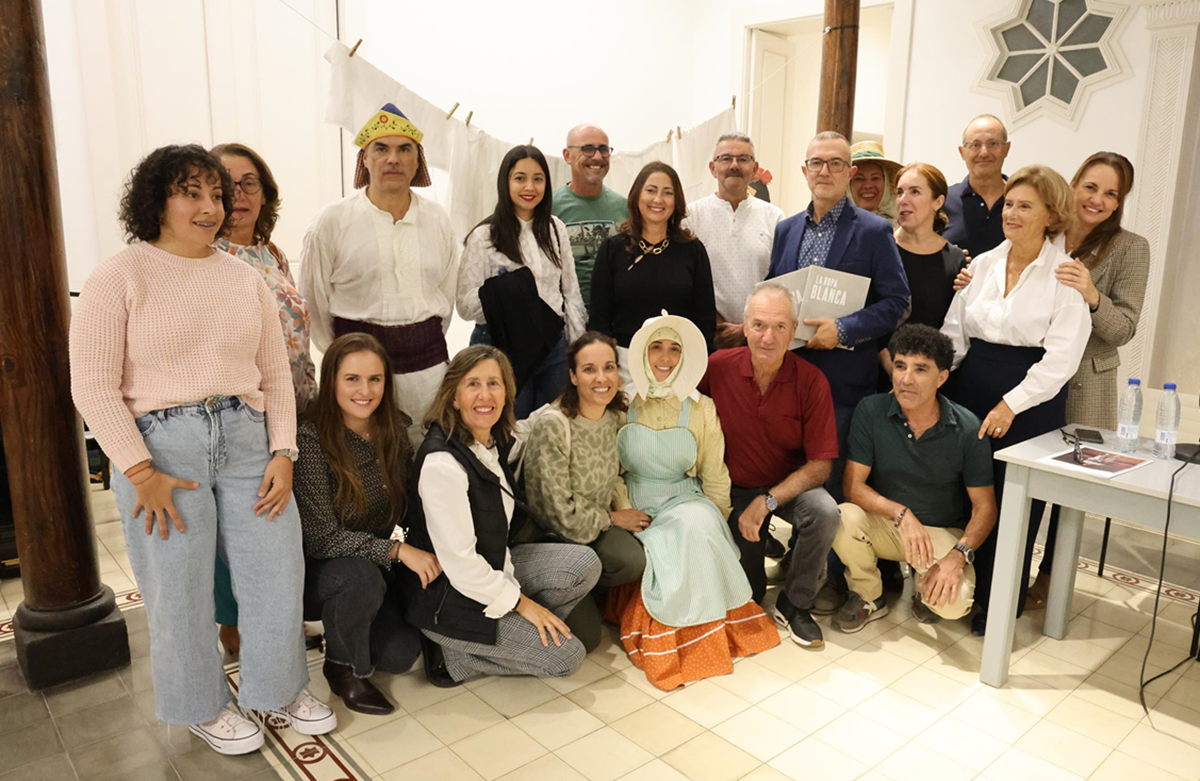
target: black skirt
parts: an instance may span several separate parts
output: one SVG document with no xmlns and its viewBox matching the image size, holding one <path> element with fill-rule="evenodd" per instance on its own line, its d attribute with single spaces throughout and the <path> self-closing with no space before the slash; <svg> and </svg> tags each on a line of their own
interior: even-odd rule
<svg viewBox="0 0 1200 781">
<path fill-rule="evenodd" d="M 973 338 L 968 353 L 947 384 L 947 396 L 972 411 L 983 421 L 991 410 L 1002 400 L 1003 396 L 1021 383 L 1031 368 L 1043 358 L 1045 351 L 1039 347 L 1021 347 L 997 344 Z M 1055 397 L 1016 415 L 1008 432 L 1001 438 L 989 438 L 993 452 L 1019 443 L 1065 426 L 1068 387 L 1065 383 Z M 1001 492 L 1003 475 L 1003 461 L 995 464 L 1000 468 L 996 483 L 997 494 Z"/>
</svg>

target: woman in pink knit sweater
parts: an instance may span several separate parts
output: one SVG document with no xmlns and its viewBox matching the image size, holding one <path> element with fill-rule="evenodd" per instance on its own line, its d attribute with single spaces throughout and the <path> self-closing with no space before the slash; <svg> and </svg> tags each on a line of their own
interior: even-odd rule
<svg viewBox="0 0 1200 781">
<path fill-rule="evenodd" d="M 184 724 L 221 754 L 246 754 L 264 745 L 262 730 L 232 707 L 213 624 L 213 568 L 218 548 L 228 563 L 241 613 L 242 645 L 239 702 L 243 708 L 272 712 L 303 734 L 323 734 L 337 727 L 335 713 L 307 693 L 308 674 L 301 637 L 303 574 L 301 527 L 291 498 L 292 466 L 296 456 L 295 405 L 290 369 L 274 297 L 256 269 L 209 245 L 227 231 L 234 190 L 227 170 L 200 146 L 166 146 L 151 153 L 133 171 L 120 210 L 130 246 L 98 266 L 84 287 L 72 318 L 70 343 L 73 399 L 118 472 L 113 481 L 130 561 L 148 613 L 157 716 L 163 722 Z"/>
</svg>

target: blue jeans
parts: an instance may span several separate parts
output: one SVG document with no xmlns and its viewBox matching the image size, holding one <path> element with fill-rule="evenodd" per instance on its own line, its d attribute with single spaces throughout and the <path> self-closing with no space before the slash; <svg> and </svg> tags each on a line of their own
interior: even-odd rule
<svg viewBox="0 0 1200 781">
<path fill-rule="evenodd" d="M 157 470 L 180 479 L 198 481 L 198 490 L 175 489 L 173 498 L 187 531 L 182 534 L 172 526 L 167 540 L 145 532 L 144 515 L 131 518 L 136 496 L 132 484 L 122 474 L 113 475 L 113 488 L 122 519 L 130 563 L 145 604 L 150 628 L 151 660 L 157 718 L 167 723 L 194 724 L 214 720 L 232 698 L 217 645 L 213 595 L 214 565 L 218 552 L 228 564 L 240 614 L 241 666 L 238 701 L 245 709 L 268 710 L 288 705 L 309 682 L 302 635 L 302 604 L 304 565 L 300 519 L 294 502 L 272 522 L 254 515 L 253 506 L 270 457 L 264 414 L 244 404 L 238 397 L 215 396 L 203 401 L 150 413 L 136 420 Z"/>
<path fill-rule="evenodd" d="M 534 368 L 518 391 L 514 406 L 514 413 L 518 420 L 525 419 L 535 410 L 559 397 L 569 380 L 566 354 L 567 343 L 565 332 L 551 349 L 548 355 Z M 492 344 L 489 328 L 485 325 L 477 324 L 473 330 L 470 339 L 470 344 Z"/>
</svg>

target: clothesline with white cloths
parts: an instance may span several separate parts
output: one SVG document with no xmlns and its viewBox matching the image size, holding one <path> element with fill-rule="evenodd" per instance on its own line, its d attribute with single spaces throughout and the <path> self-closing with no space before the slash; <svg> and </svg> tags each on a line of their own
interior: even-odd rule
<svg viewBox="0 0 1200 781">
<path fill-rule="evenodd" d="M 496 177 L 503 155 L 519 142 L 504 141 L 458 119 L 388 76 L 359 54 L 350 58 L 350 49 L 340 42 L 332 45 L 324 55 L 333 68 L 325 120 L 356 135 L 365 119 L 387 102 L 395 103 L 425 135 L 423 145 L 428 165 L 446 173 L 450 189 L 439 200 L 448 212 L 456 234 L 463 237 L 495 208 L 496 196 Z M 718 136 L 736 130 L 735 110 L 730 107 L 668 142 L 659 141 L 638 152 L 614 152 L 605 185 L 623 195 L 627 193 L 641 167 L 652 161 L 668 162 L 678 171 L 689 202 L 714 192 L 716 187 L 707 166 Z M 570 168 L 558 154 L 547 154 L 551 179 L 557 186 L 570 180 Z"/>
</svg>

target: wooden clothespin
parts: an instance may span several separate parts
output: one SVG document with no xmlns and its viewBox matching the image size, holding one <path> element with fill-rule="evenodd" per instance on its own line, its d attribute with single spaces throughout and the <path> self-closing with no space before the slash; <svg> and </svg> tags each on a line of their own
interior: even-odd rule
<svg viewBox="0 0 1200 781">
<path fill-rule="evenodd" d="M 530 137 L 530 138 L 527 145 L 530 146 L 532 146 L 534 141 L 534 137 Z"/>
<path fill-rule="evenodd" d="M 669 144 L 671 141 L 675 132 L 674 129 L 670 129 L 666 141 Z"/>
<path fill-rule="evenodd" d="M 353 57 L 363 42 L 363 39 L 360 38 L 350 51 L 349 56 L 351 58 Z"/>
<path fill-rule="evenodd" d="M 682 132 L 679 125 L 678 127 L 677 125 L 676 132 L 676 138 L 681 140 L 682 136 Z"/>
<path fill-rule="evenodd" d="M 450 119 L 460 105 L 459 102 L 456 102 L 450 111 L 447 113 L 446 118 L 447 120 Z"/>
<path fill-rule="evenodd" d="M 471 120 L 473 116 L 473 111 L 469 111 L 468 115 L 465 121 L 465 126 L 469 127 Z"/>
<path fill-rule="evenodd" d="M 731 106 L 732 108 L 736 108 L 736 95 L 733 95 L 731 99 Z"/>
</svg>

